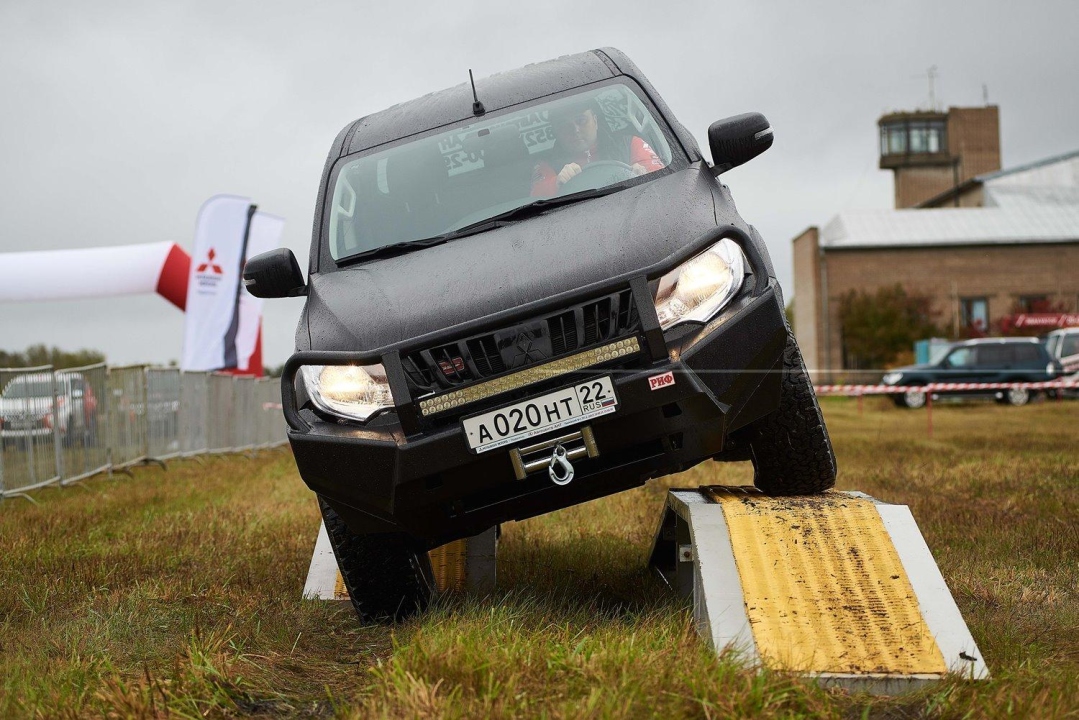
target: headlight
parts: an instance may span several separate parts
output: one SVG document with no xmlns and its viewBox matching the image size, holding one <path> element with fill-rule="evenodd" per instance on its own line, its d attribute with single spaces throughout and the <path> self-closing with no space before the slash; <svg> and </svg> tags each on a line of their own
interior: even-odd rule
<svg viewBox="0 0 1079 720">
<path fill-rule="evenodd" d="M 902 372 L 890 372 L 883 375 L 882 379 L 882 383 L 886 385 L 895 385 L 899 383 L 902 378 Z"/>
<path fill-rule="evenodd" d="M 724 239 L 662 277 L 655 298 L 656 308 L 661 328 L 665 330 L 680 323 L 690 321 L 705 322 L 718 312 L 740 289 L 743 283 L 745 259 L 741 250 L 735 242 L 729 239 Z"/>
<path fill-rule="evenodd" d="M 301 374 L 309 395 L 316 406 L 327 413 L 358 420 L 365 421 L 378 411 L 394 405 L 384 367 L 380 364 L 363 366 L 351 365 L 306 365 L 301 367 Z"/>
</svg>

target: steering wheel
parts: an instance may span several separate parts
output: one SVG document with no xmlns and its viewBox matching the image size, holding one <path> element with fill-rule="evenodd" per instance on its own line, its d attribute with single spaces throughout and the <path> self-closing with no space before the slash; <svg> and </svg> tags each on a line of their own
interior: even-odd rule
<svg viewBox="0 0 1079 720">
<path fill-rule="evenodd" d="M 559 194 L 567 194 L 604 186 L 636 177 L 636 173 L 628 163 L 612 160 L 598 160 L 583 166 L 580 172 L 560 187 Z"/>
</svg>

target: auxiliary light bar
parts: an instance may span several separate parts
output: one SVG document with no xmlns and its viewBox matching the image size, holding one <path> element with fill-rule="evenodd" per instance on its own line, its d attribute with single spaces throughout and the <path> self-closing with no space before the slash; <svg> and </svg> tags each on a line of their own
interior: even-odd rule
<svg viewBox="0 0 1079 720">
<path fill-rule="evenodd" d="M 637 337 L 632 337 L 527 369 L 509 375 L 421 401 L 420 408 L 423 416 L 429 416 L 545 380 L 586 368 L 590 366 L 630 355 L 641 351 Z"/>
</svg>

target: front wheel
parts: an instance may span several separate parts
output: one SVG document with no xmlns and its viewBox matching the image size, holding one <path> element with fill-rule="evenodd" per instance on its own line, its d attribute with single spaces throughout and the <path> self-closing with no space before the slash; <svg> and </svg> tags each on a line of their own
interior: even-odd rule
<svg viewBox="0 0 1079 720">
<path fill-rule="evenodd" d="M 822 414 L 795 338 L 789 330 L 783 357 L 781 400 L 778 410 L 752 424 L 749 435 L 749 448 L 755 472 L 754 483 L 757 488 L 770 495 L 800 495 L 820 493 L 834 486 L 837 472 L 836 460 Z"/>
<path fill-rule="evenodd" d="M 365 622 L 397 622 L 424 611 L 429 604 L 433 593 L 434 585 L 429 556 L 417 541 L 404 533 L 353 534 L 340 517 L 320 496 L 318 502 L 343 581 L 357 615 Z"/>
<path fill-rule="evenodd" d="M 927 392 L 918 390 L 909 390 L 900 395 L 894 396 L 897 406 L 915 409 L 923 408 L 927 402 Z"/>
<path fill-rule="evenodd" d="M 1028 388 L 1009 388 L 1005 393 L 1002 401 L 1012 406 L 1024 406 L 1030 402 L 1033 394 Z"/>
</svg>

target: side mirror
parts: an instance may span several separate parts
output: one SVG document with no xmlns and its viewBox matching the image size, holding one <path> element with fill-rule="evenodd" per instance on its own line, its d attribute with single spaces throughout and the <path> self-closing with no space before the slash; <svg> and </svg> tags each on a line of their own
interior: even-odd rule
<svg viewBox="0 0 1079 720">
<path fill-rule="evenodd" d="M 302 272 L 292 251 L 287 248 L 279 248 L 256 256 L 248 260 L 243 271 L 243 285 L 253 296 L 263 298 L 279 298 L 306 295 L 306 286 Z"/>
<path fill-rule="evenodd" d="M 714 122 L 708 129 L 708 139 L 713 161 L 713 173 L 717 175 L 747 162 L 767 150 L 773 143 L 773 133 L 770 123 L 762 113 L 746 113 Z"/>
</svg>

